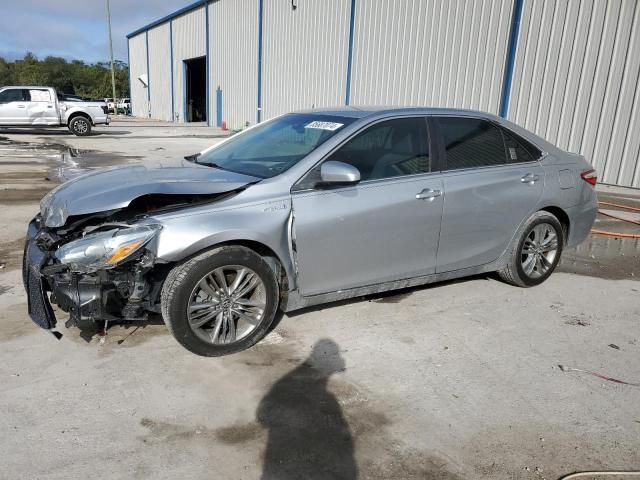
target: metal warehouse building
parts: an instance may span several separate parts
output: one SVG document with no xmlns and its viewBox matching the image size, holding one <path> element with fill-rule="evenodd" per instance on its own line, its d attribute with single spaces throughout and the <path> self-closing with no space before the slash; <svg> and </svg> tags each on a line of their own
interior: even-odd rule
<svg viewBox="0 0 640 480">
<path fill-rule="evenodd" d="M 296 109 L 346 104 L 426 105 L 471 108 L 500 114 L 568 150 L 584 154 L 596 167 L 602 182 L 640 188 L 640 6 L 638 0 L 202 0 L 128 35 L 132 109 L 135 116 L 182 122 L 202 122 L 236 129 Z"/>
</svg>

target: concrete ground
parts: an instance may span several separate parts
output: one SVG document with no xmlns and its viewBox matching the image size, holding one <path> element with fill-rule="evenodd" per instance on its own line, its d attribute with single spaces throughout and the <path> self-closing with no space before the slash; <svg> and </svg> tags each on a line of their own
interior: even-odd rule
<svg viewBox="0 0 640 480">
<path fill-rule="evenodd" d="M 593 236 L 579 248 L 566 252 L 560 270 L 538 288 L 518 289 L 484 276 L 340 303 L 285 316 L 267 339 L 248 351 L 224 358 L 200 358 L 181 348 L 161 323 L 114 325 L 105 339 L 76 329 L 66 330 L 60 341 L 29 322 L 19 269 L 25 228 L 43 194 L 57 182 L 87 168 L 132 161 L 150 162 L 192 154 L 215 142 L 221 132 L 205 127 L 184 127 L 128 120 L 96 129 L 97 136 L 78 138 L 61 131 L 0 131 L 0 465 L 0 477 L 40 479 L 129 478 L 175 479 L 338 478 L 386 479 L 552 479 L 573 471 L 640 468 L 640 241 Z M 603 188 L 600 197 L 639 206 L 638 192 Z M 559 369 L 559 365 L 594 372 L 637 385 L 617 383 L 580 371 Z M 596 228 L 629 228 L 603 216 Z"/>
</svg>

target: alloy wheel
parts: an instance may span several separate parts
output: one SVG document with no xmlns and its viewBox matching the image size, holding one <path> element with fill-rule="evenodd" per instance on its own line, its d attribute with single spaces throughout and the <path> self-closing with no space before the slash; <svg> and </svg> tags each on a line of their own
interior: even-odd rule
<svg viewBox="0 0 640 480">
<path fill-rule="evenodd" d="M 74 126 L 74 130 L 78 133 L 82 134 L 87 132 L 88 126 L 86 121 L 82 120 L 79 120 L 75 122 Z"/>
<path fill-rule="evenodd" d="M 208 343 L 215 344 L 229 344 L 241 340 L 251 333 L 263 320 L 266 304 L 266 289 L 263 281 L 254 271 L 247 267 L 236 265 L 230 265 L 217 268 L 206 275 L 198 282 L 192 291 L 187 309 L 187 317 L 189 326 L 197 336 Z"/>
<path fill-rule="evenodd" d="M 539 223 L 533 227 L 525 238 L 522 246 L 521 255 L 521 263 L 524 273 L 530 278 L 538 278 L 543 276 L 553 267 L 558 251 L 558 234 L 555 228 L 549 223 Z"/>
</svg>

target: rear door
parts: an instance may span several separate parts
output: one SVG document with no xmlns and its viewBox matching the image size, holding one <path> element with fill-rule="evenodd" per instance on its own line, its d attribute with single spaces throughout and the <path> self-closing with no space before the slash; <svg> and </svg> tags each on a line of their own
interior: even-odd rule
<svg viewBox="0 0 640 480">
<path fill-rule="evenodd" d="M 28 124 L 33 125 L 57 125 L 59 122 L 55 99 L 52 95 L 51 89 L 28 89 L 28 98 L 29 100 L 26 105 Z"/>
<path fill-rule="evenodd" d="M 426 118 L 421 116 L 386 120 L 372 125 L 345 143 L 326 159 L 348 163 L 358 168 L 361 174 L 361 182 L 355 185 L 324 188 L 315 184 L 319 176 L 320 165 L 316 167 L 291 190 L 294 215 L 294 230 L 299 286 L 302 295 L 313 295 L 434 273 L 442 210 L 442 182 L 430 152 Z"/>
<path fill-rule="evenodd" d="M 28 124 L 27 104 L 29 99 L 28 94 L 28 90 L 21 88 L 8 88 L 0 92 L 0 125 L 24 125 Z"/>
<path fill-rule="evenodd" d="M 495 260 L 504 252 L 520 224 L 532 214 L 543 192 L 544 172 L 534 154 L 517 140 L 513 134 L 490 122 L 479 118 L 451 117 L 433 117 L 445 155 L 445 167 L 442 175 L 445 196 L 440 244 L 438 252 L 437 272 L 446 272 L 486 264 Z"/>
</svg>

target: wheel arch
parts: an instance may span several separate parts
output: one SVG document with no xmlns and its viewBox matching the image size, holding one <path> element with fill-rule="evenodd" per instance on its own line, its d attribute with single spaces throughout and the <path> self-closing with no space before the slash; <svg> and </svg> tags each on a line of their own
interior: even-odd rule
<svg viewBox="0 0 640 480">
<path fill-rule="evenodd" d="M 570 220 L 569 216 L 564 209 L 557 206 L 550 205 L 542 208 L 538 211 L 544 211 L 549 213 L 555 216 L 563 227 L 564 244 L 566 245 L 568 241 L 569 237 L 570 229 Z"/>
<path fill-rule="evenodd" d="M 239 237 L 210 239 L 210 241 L 200 242 L 185 250 L 187 254 L 178 258 L 169 260 L 172 264 L 183 263 L 209 250 L 225 246 L 239 246 L 247 248 L 262 256 L 274 270 L 277 279 L 282 292 L 286 292 L 293 287 L 295 277 L 293 267 L 290 261 L 288 263 L 282 252 L 278 253 L 276 249 L 257 239 L 246 236 L 237 236 Z"/>
<path fill-rule="evenodd" d="M 80 116 L 85 118 L 90 121 L 91 124 L 94 125 L 93 119 L 89 113 L 79 110 L 75 110 L 77 111 L 72 111 L 67 117 L 67 126 L 69 126 L 72 120 L 75 118 Z"/>
</svg>

